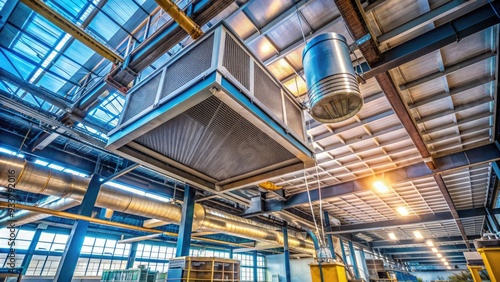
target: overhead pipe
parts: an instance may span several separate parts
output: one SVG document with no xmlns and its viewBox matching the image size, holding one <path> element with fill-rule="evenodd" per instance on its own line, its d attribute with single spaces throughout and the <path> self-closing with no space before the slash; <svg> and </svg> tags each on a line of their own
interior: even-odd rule
<svg viewBox="0 0 500 282">
<path fill-rule="evenodd" d="M 74 175 L 35 164 L 14 156 L 4 154 L 0 154 L 0 186 L 7 187 L 8 171 L 14 171 L 16 175 L 16 189 L 27 192 L 70 199 L 80 203 L 85 195 L 90 179 Z M 284 240 L 282 232 L 271 226 L 196 204 L 194 214 L 193 231 L 214 231 L 255 240 L 269 242 L 279 245 L 283 245 Z M 95 206 L 121 212 L 178 224 L 181 219 L 181 207 L 158 200 L 116 188 L 107 184 L 102 184 Z M 314 246 L 301 233 L 289 234 L 289 247 L 309 253 L 314 253 Z M 0 220 L 0 228 L 6 226 L 6 220 Z"/>
<path fill-rule="evenodd" d="M 201 36 L 203 32 L 198 25 L 181 10 L 173 1 L 169 0 L 155 0 L 157 4 L 177 22 L 181 28 L 185 30 L 194 40 Z"/>
</svg>

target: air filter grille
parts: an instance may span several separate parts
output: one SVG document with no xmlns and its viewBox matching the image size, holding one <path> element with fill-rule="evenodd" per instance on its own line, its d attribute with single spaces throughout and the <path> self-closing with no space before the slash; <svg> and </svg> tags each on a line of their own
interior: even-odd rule
<svg viewBox="0 0 500 282">
<path fill-rule="evenodd" d="M 134 141 L 146 147 L 209 176 L 217 180 L 227 179 L 289 160 L 295 159 L 295 156 L 235 111 L 215 97 L 212 96 L 166 123 L 143 135 Z"/>
<path fill-rule="evenodd" d="M 226 36 L 225 43 L 224 55 L 222 64 L 234 78 L 238 81 L 248 90 L 250 89 L 250 77 L 249 73 L 250 67 L 250 57 L 238 44 L 231 36 Z"/>
<path fill-rule="evenodd" d="M 259 66 L 255 66 L 254 73 L 255 86 L 254 87 L 254 94 L 256 98 L 274 114 L 281 120 L 283 120 L 283 108 L 281 92 L 281 88 L 273 82 L 271 78 L 262 71 Z"/>
<path fill-rule="evenodd" d="M 166 97 L 176 90 L 185 85 L 190 81 L 210 68 L 211 64 L 213 49 L 213 35 L 205 39 L 205 40 L 166 68 L 166 71 L 164 83 L 164 87 L 161 94 L 161 98 Z"/>
<path fill-rule="evenodd" d="M 296 107 L 288 98 L 285 98 L 285 106 L 287 118 L 287 124 L 289 128 L 293 130 L 296 134 L 302 138 L 304 138 L 303 118 L 302 115 L 301 110 Z"/>
<path fill-rule="evenodd" d="M 157 93 L 158 89 L 161 79 L 161 71 L 151 79 L 139 87 L 135 88 L 136 90 L 131 93 L 129 93 L 130 97 L 127 103 L 127 106 L 123 118 L 122 123 L 125 122 L 134 117 L 150 106 L 154 104 L 156 97 L 155 93 Z"/>
</svg>

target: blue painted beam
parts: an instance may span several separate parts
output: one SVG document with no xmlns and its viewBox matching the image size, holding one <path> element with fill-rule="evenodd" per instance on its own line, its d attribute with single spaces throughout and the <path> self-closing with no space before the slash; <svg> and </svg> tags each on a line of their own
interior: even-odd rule
<svg viewBox="0 0 500 282">
<path fill-rule="evenodd" d="M 284 257 L 285 277 L 285 282 L 291 282 L 290 260 L 290 254 L 288 240 L 288 228 L 286 223 L 285 221 L 285 225 L 282 228 L 283 235 L 284 239 Z"/>
<path fill-rule="evenodd" d="M 407 240 L 399 240 L 395 241 L 389 240 L 374 241 L 370 242 L 370 247 L 373 248 L 381 248 L 395 246 L 411 245 L 420 244 L 425 244 L 426 242 L 425 240 L 421 239 L 411 239 Z M 446 237 L 432 238 L 431 240 L 435 243 L 459 242 L 463 242 L 462 236 L 449 236 L 451 237 Z M 473 240 L 481 238 L 481 236 L 479 235 L 472 235 L 468 236 L 468 240 Z"/>
<path fill-rule="evenodd" d="M 332 231 L 327 232 L 327 234 L 331 234 L 352 233 L 373 230 L 390 227 L 401 227 L 401 226 L 435 222 L 450 220 L 454 220 L 453 215 L 449 212 L 439 212 L 441 213 L 427 214 L 423 214 L 416 216 L 408 216 L 392 220 L 355 224 L 341 225 L 332 227 Z M 470 217 L 483 216 L 487 215 L 485 208 L 479 209 L 457 210 L 459 218 L 466 218 Z M 495 209 L 490 209 L 488 213 L 495 214 L 500 214 L 500 208 Z"/>
<path fill-rule="evenodd" d="M 356 279 L 360 279 L 360 274 L 359 269 L 357 263 L 356 256 L 353 244 L 351 240 L 349 240 L 348 243 L 349 245 L 351 262 L 354 270 Z"/>
<path fill-rule="evenodd" d="M 345 265 L 347 265 L 348 261 L 347 263 L 347 258 L 344 245 L 343 242 L 343 240 L 339 238 L 339 241 L 341 249 L 342 259 Z"/>
<path fill-rule="evenodd" d="M 133 268 L 134 263 L 136 258 L 137 249 L 138 245 L 138 242 L 133 242 L 131 245 L 129 256 L 128 255 L 126 269 L 130 269 Z"/>
<path fill-rule="evenodd" d="M 41 232 L 42 234 L 42 229 L 36 229 L 34 235 L 21 264 L 22 272 L 23 275 L 25 275 L 32 258 L 35 251 L 36 245 L 37 245 L 40 238 Z"/>
<path fill-rule="evenodd" d="M 500 23 L 500 19 L 490 5 L 487 2 L 485 5 L 460 17 L 405 42 L 395 47 L 390 49 L 382 54 L 383 59 L 372 65 L 370 71 L 364 73 L 363 78 L 368 79 L 408 62 L 453 43 L 473 34 Z M 497 1 L 492 1 L 492 5 L 496 11 L 500 11 L 500 3 Z"/>
<path fill-rule="evenodd" d="M 382 250 L 383 255 L 396 254 L 425 253 L 429 253 L 429 247 L 411 247 L 407 248 L 401 247 L 403 248 L 387 248 Z M 456 244 L 454 245 L 442 245 L 437 247 L 439 251 L 443 253 L 447 253 L 449 251 L 454 252 L 467 251 L 467 246 L 464 244 Z M 474 249 L 474 245 L 471 243 L 469 247 Z"/>
<path fill-rule="evenodd" d="M 409 180 L 432 176 L 437 173 L 442 173 L 488 162 L 500 160 L 500 149 L 494 144 L 488 144 L 483 146 L 433 159 L 436 165 L 436 170 L 431 171 L 424 162 L 411 165 L 392 170 L 384 173 L 384 177 L 388 183 L 393 183 L 404 182 Z M 323 200 L 348 194 L 361 191 L 372 190 L 373 177 L 372 176 L 321 188 Z M 263 209 L 267 212 L 273 212 L 291 208 L 309 203 L 307 191 L 293 195 L 285 201 L 266 201 Z M 319 201 L 319 194 L 317 189 L 310 192 L 312 202 Z"/>
<path fill-rule="evenodd" d="M 74 273 L 81 250 L 87 231 L 90 222 L 83 220 L 76 220 L 70 234 L 66 249 L 63 253 L 61 260 L 54 279 L 55 282 L 66 282 L 71 281 Z M 92 177 L 85 195 L 80 206 L 78 214 L 86 216 L 91 216 L 100 188 L 101 184 L 99 175 L 95 174 Z"/>
<path fill-rule="evenodd" d="M 326 234 L 328 245 L 329 248 L 333 258 L 336 258 L 335 250 L 334 248 L 334 244 L 333 235 L 329 234 Z M 327 231 L 332 231 L 331 229 L 331 225 L 328 212 L 326 210 L 324 213 L 324 221 L 325 227 Z"/>
<path fill-rule="evenodd" d="M 176 253 L 176 257 L 189 256 L 190 244 L 191 241 L 192 227 L 194 216 L 194 211 L 196 191 L 194 188 L 189 185 L 185 185 L 184 190 L 184 199 L 182 207 L 182 216 L 179 228 Z"/>
</svg>

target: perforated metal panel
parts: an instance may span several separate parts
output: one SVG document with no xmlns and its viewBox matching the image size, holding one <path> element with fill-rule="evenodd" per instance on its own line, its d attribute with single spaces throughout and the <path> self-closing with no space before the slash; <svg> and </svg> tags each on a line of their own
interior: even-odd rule
<svg viewBox="0 0 500 282">
<path fill-rule="evenodd" d="M 274 114 L 281 120 L 283 120 L 283 108 L 282 103 L 281 88 L 259 67 L 255 65 L 254 72 L 254 96 L 265 106 Z"/>
<path fill-rule="evenodd" d="M 125 122 L 134 117 L 153 104 L 155 100 L 157 95 L 158 89 L 161 79 L 161 72 L 154 75 L 155 76 L 142 85 L 135 88 L 133 92 L 129 93 L 130 97 L 127 103 L 127 106 L 123 118 L 122 123 Z"/>
<path fill-rule="evenodd" d="M 164 87 L 161 94 L 161 98 L 167 97 L 170 94 L 181 87 L 185 85 L 190 81 L 210 68 L 213 51 L 213 34 L 201 43 L 195 47 L 172 64 L 167 67 L 164 82 Z"/>
<path fill-rule="evenodd" d="M 297 135 L 303 138 L 305 138 L 304 134 L 304 130 L 303 126 L 304 126 L 302 114 L 300 109 L 297 108 L 289 99 L 285 97 L 285 99 L 286 119 L 288 127 L 294 131 Z"/>
<path fill-rule="evenodd" d="M 295 156 L 235 111 L 214 96 L 212 96 L 164 124 L 136 139 L 136 142 L 146 147 L 218 180 L 226 179 L 296 158 Z"/>
<path fill-rule="evenodd" d="M 224 55 L 222 64 L 237 81 L 239 81 L 248 91 L 250 88 L 250 57 L 238 44 L 231 36 L 227 35 L 225 39 L 225 44 Z"/>
</svg>

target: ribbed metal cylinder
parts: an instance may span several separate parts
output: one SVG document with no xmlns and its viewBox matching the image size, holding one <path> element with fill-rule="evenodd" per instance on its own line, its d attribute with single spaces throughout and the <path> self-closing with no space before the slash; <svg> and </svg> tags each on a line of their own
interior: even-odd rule
<svg viewBox="0 0 500 282">
<path fill-rule="evenodd" d="M 54 170 L 47 167 L 39 166 L 16 157 L 0 154 L 0 186 L 6 187 L 8 183 L 8 170 L 16 170 L 16 189 L 39 194 L 61 197 L 61 199 L 50 204 L 46 208 L 62 210 L 78 205 L 82 200 L 91 179 L 72 175 Z M 205 230 L 216 231 L 241 237 L 275 243 L 279 245 L 283 245 L 283 237 L 280 231 L 271 226 L 196 204 L 194 213 L 193 230 Z M 181 206 L 167 203 L 151 198 L 139 195 L 105 184 L 101 186 L 95 206 L 112 210 L 175 223 L 179 223 L 182 217 Z M 314 253 L 314 249 L 310 241 L 297 234 L 297 236 L 289 236 L 289 246 L 306 252 Z M 31 217 L 18 213 L 23 224 L 49 217 L 46 215 L 28 213 Z M 5 226 L 5 221 L 0 220 L 0 227 Z"/>
<path fill-rule="evenodd" d="M 308 92 L 309 104 L 309 111 L 312 117 L 318 121 L 324 123 L 331 123 L 343 121 L 355 115 L 361 109 L 363 102 L 350 57 L 349 49 L 345 37 L 336 33 L 326 33 L 318 36 L 308 42 L 303 52 L 303 65 Z"/>
</svg>

